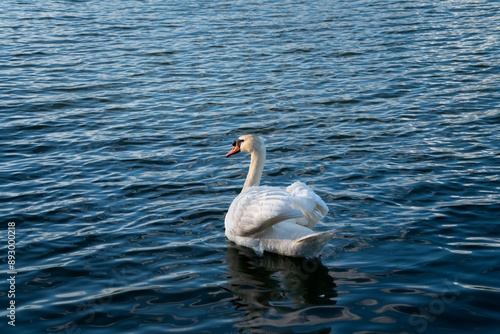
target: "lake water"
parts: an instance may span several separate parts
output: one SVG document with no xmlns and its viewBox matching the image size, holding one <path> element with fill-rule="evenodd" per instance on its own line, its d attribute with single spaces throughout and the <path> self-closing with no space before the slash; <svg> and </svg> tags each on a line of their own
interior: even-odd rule
<svg viewBox="0 0 500 334">
<path fill-rule="evenodd" d="M 498 333 L 500 320 L 500 3 L 496 1 L 299 0 L 241 1 L 129 1 L 3 0 L 0 6 L 0 99 L 1 121 L 0 189 L 2 218 L 0 316 L 2 333 Z M 244 153 L 225 159 L 234 139 L 248 132 L 266 137 L 268 153 L 262 184 L 284 187 L 299 179 L 312 187 L 329 206 L 329 213 L 316 229 L 337 232 L 318 259 L 297 259 L 268 254 L 260 256 L 225 239 L 223 218 L 232 200 L 241 190 L 250 160 Z M 15 265 L 8 267 L 8 250 L 15 241 Z M 7 307 L 15 302 L 15 328 L 11 324 Z"/>
</svg>

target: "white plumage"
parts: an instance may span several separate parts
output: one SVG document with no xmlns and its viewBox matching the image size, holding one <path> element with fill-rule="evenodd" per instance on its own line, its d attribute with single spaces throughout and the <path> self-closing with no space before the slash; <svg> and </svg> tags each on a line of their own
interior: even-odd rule
<svg viewBox="0 0 500 334">
<path fill-rule="evenodd" d="M 241 152 L 251 153 L 251 160 L 250 169 L 243 190 L 233 201 L 227 213 L 225 220 L 226 237 L 236 243 L 251 248 L 260 253 L 267 251 L 289 256 L 306 257 L 313 257 L 318 256 L 322 248 L 334 236 L 331 231 L 317 233 L 312 230 L 316 223 L 324 217 L 328 211 L 327 206 L 315 192 L 302 182 L 296 182 L 286 188 L 259 186 L 265 159 L 265 145 L 260 137 L 252 135 L 244 135 L 233 142 L 233 148 L 226 156 Z"/>
</svg>

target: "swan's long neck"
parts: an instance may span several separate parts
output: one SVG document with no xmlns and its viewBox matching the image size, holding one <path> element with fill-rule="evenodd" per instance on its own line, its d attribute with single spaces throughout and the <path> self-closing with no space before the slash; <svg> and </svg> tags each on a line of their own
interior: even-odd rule
<svg viewBox="0 0 500 334">
<path fill-rule="evenodd" d="M 248 187 L 255 186 L 259 186 L 264 166 L 266 156 L 266 152 L 264 146 L 262 149 L 251 152 L 251 159 L 249 171 L 244 185 L 242 191 Z"/>
</svg>

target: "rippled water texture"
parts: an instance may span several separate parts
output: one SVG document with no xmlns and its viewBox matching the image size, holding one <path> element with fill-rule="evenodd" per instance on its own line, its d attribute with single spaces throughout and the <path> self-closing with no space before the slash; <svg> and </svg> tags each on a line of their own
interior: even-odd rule
<svg viewBox="0 0 500 334">
<path fill-rule="evenodd" d="M 1 124 L 0 185 L 2 228 L 1 281 L 8 279 L 7 223 L 15 223 L 16 256 L 15 299 L 8 297 L 8 284 L 1 284 L 1 332 L 27 333 L 496 333 L 500 327 L 500 204 L 500 65 L 500 4 L 496 1 L 330 1 L 322 0 L 300 1 L 122 1 L 25 1 L 3 0 L 0 6 L 0 96 Z M 284 187 L 297 179 L 306 182 L 324 199 L 331 211 L 317 229 L 337 231 L 334 239 L 325 247 L 321 259 L 296 259 L 267 254 L 259 256 L 226 240 L 224 233 L 224 214 L 244 182 L 250 157 L 242 154 L 226 159 L 232 141 L 245 132 L 264 135 L 269 147 L 262 184 Z M 16 304 L 16 327 L 8 326 L 7 307 L 12 299 Z"/>
</svg>

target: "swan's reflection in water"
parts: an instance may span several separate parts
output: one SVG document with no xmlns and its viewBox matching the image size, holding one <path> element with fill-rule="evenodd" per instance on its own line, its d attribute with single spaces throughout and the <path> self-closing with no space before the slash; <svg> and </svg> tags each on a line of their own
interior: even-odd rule
<svg viewBox="0 0 500 334">
<path fill-rule="evenodd" d="M 242 312 L 242 317 L 235 326 L 246 332 L 267 333 L 275 333 L 278 328 L 280 333 L 296 332 L 298 326 L 303 326 L 311 329 L 312 324 L 316 333 L 319 328 L 315 326 L 323 324 L 343 314 L 342 308 L 335 307 L 337 294 L 335 290 L 336 286 L 326 267 L 317 259 L 292 258 L 266 253 L 262 256 L 258 256 L 250 249 L 228 242 L 226 257 L 229 277 L 228 282 L 224 289 L 233 293 L 235 297 L 232 302 L 237 310 Z M 327 327 L 321 331 L 327 333 L 331 330 Z"/>
</svg>

